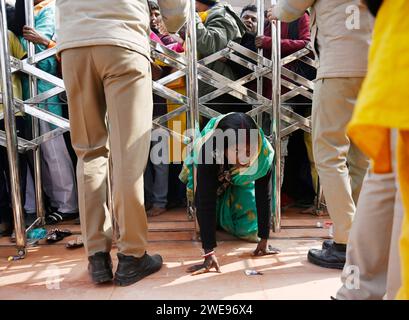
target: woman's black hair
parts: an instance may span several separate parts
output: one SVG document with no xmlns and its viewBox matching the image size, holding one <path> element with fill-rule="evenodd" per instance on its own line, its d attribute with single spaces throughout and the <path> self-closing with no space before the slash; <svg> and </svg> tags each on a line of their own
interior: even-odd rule
<svg viewBox="0 0 409 320">
<path fill-rule="evenodd" d="M 239 130 L 245 130 L 246 143 L 249 147 L 250 144 L 251 134 L 250 135 L 251 130 L 258 130 L 258 127 L 254 120 L 248 115 L 244 113 L 236 112 L 228 115 L 223 118 L 216 127 L 224 132 L 228 130 L 233 130 L 236 138 L 236 142 L 238 142 L 239 134 Z M 228 142 L 226 137 L 225 144 L 226 149 Z"/>
<path fill-rule="evenodd" d="M 375 18 L 383 2 L 383 0 L 365 0 L 365 2 L 369 10 L 372 14 Z"/>
<path fill-rule="evenodd" d="M 257 126 L 254 120 L 248 115 L 244 113 L 236 112 L 234 112 L 224 117 L 219 123 L 217 127 L 218 128 L 224 131 L 228 129 L 232 129 L 236 131 L 236 130 L 243 129 L 248 130 L 253 129 L 257 129 Z"/>
</svg>

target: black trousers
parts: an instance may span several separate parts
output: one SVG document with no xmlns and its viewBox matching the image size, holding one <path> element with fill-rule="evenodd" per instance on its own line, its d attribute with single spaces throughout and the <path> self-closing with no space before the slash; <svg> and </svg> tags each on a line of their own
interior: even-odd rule
<svg viewBox="0 0 409 320">
<path fill-rule="evenodd" d="M 186 185 L 179 179 L 179 175 L 182 170 L 182 164 L 171 163 L 169 166 L 168 192 L 168 208 L 170 209 L 176 207 L 184 207 L 186 204 Z"/>
<path fill-rule="evenodd" d="M 216 205 L 217 201 L 217 190 L 220 185 L 217 177 L 218 173 L 218 165 L 214 164 L 206 165 L 199 165 L 197 171 L 197 181 L 198 183 L 195 196 L 195 202 L 197 211 L 197 218 L 200 228 L 200 235 L 203 249 L 213 249 L 217 246 L 216 239 L 217 219 Z M 272 192 L 272 170 L 270 169 L 266 175 L 255 181 L 255 195 L 257 214 L 258 232 L 258 236 L 263 239 L 268 239 L 271 224 Z"/>
<path fill-rule="evenodd" d="M 298 130 L 290 135 L 288 146 L 288 155 L 286 159 L 284 170 L 283 192 L 284 192 L 296 201 L 308 203 L 313 203 L 315 196 L 315 192 L 312 179 L 311 172 L 310 162 L 304 140 L 304 131 Z M 303 105 L 295 105 L 293 108 L 296 113 L 304 117 L 311 116 L 311 107 Z M 311 101 L 301 96 L 297 96 L 288 102 L 303 103 L 309 103 Z"/>
<path fill-rule="evenodd" d="M 0 222 L 12 223 L 11 198 L 10 192 L 11 188 L 11 184 L 7 151 L 6 147 L 0 146 Z M 22 204 L 24 207 L 25 199 L 26 185 L 27 173 L 28 159 L 27 154 L 23 153 L 19 153 L 19 157 L 20 183 L 20 187 Z M 22 116 L 16 116 L 16 124 L 17 134 L 19 137 L 26 138 L 26 130 L 25 121 Z M 0 130 L 4 130 L 4 120 L 0 120 Z"/>
</svg>

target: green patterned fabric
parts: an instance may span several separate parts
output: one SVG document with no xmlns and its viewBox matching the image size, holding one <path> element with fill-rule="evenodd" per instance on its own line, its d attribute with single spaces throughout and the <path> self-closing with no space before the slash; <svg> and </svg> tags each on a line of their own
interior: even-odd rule
<svg viewBox="0 0 409 320">
<path fill-rule="evenodd" d="M 55 3 L 51 2 L 37 13 L 34 18 L 34 24 L 36 31 L 40 33 L 45 37 L 49 39 L 53 38 L 55 34 Z M 58 71 L 58 65 L 56 56 L 52 56 L 41 61 L 37 65 L 38 68 L 57 77 Z M 47 110 L 61 117 L 62 113 L 61 101 L 57 95 L 46 100 L 45 103 L 40 104 L 39 107 Z M 38 89 L 38 94 L 45 92 L 55 87 L 55 86 L 46 81 L 39 79 L 37 83 Z M 24 77 L 22 82 L 23 88 L 23 97 L 25 101 L 29 98 L 29 84 L 28 77 Z M 35 52 L 38 53 L 48 50 L 44 45 L 36 44 L 35 47 Z M 22 37 L 20 37 L 20 41 L 25 51 L 27 52 L 27 41 Z"/>
<path fill-rule="evenodd" d="M 229 184 L 223 193 L 218 192 L 217 205 L 217 222 L 220 227 L 231 234 L 239 238 L 253 242 L 259 242 L 258 234 L 257 213 L 255 195 L 255 180 L 265 176 L 273 165 L 274 151 L 271 145 L 265 137 L 263 131 L 259 128 L 259 147 L 257 157 L 254 158 L 249 167 L 239 169 L 232 167 L 230 171 L 225 173 L 229 176 Z M 187 195 L 189 200 L 193 201 L 193 166 L 197 166 L 201 148 L 204 144 L 212 135 L 221 119 L 228 115 L 221 115 L 221 116 L 211 119 L 207 125 L 200 134 L 196 141 L 192 151 L 186 158 L 184 164 L 180 177 L 181 181 L 187 184 Z"/>
</svg>

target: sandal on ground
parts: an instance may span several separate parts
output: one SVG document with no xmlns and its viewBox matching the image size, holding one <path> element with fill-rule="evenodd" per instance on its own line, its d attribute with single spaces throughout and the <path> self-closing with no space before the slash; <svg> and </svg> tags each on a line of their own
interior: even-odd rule
<svg viewBox="0 0 409 320">
<path fill-rule="evenodd" d="M 66 230 L 54 229 L 47 234 L 46 241 L 49 243 L 54 243 L 60 241 L 66 237 L 67 237 L 73 234 L 72 233 L 70 230 Z"/>
<path fill-rule="evenodd" d="M 68 249 L 72 249 L 79 248 L 84 246 L 82 236 L 78 236 L 75 240 L 71 240 L 66 244 L 66 248 Z"/>
</svg>

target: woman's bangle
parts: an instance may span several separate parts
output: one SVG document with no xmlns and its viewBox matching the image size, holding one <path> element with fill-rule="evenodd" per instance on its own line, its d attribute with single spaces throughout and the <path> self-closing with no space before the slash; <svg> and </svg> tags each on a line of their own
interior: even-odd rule
<svg viewBox="0 0 409 320">
<path fill-rule="evenodd" d="M 215 251 L 213 250 L 209 252 L 202 255 L 203 258 L 206 258 L 215 254 Z"/>
</svg>

